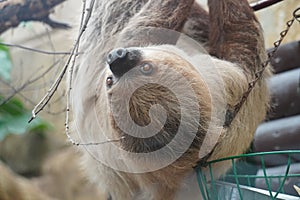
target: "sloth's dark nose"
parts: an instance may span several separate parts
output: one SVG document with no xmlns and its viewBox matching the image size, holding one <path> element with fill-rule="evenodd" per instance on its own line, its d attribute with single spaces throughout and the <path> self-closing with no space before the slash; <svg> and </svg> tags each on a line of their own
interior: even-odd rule
<svg viewBox="0 0 300 200">
<path fill-rule="evenodd" d="M 133 68 L 140 62 L 141 58 L 141 53 L 139 50 L 131 49 L 119 48 L 111 51 L 108 55 L 106 60 L 111 70 L 116 77 L 120 77 Z"/>
<path fill-rule="evenodd" d="M 125 57 L 127 53 L 127 49 L 123 48 L 120 48 L 118 49 L 113 50 L 108 54 L 107 58 L 107 62 L 110 66 L 112 64 L 119 59 L 121 59 Z"/>
</svg>

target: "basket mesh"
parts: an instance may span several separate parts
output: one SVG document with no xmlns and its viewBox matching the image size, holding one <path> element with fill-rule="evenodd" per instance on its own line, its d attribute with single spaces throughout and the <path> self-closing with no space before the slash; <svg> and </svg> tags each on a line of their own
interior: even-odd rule
<svg viewBox="0 0 300 200">
<path fill-rule="evenodd" d="M 242 155 L 229 157 L 208 162 L 208 169 L 209 173 L 204 174 L 200 166 L 196 169 L 199 188 L 202 194 L 204 200 L 229 200 L 242 199 L 240 200 L 257 199 L 261 200 L 268 199 L 300 199 L 299 195 L 294 187 L 300 187 L 300 163 L 296 164 L 294 160 L 299 160 L 300 154 L 300 150 L 291 150 L 287 151 L 279 151 L 244 154 Z M 215 180 L 215 174 L 213 164 L 222 162 L 230 160 L 232 164 L 232 169 L 223 177 L 218 180 Z M 279 158 L 285 162 L 284 166 L 277 167 L 271 166 L 268 161 L 275 161 Z"/>
</svg>

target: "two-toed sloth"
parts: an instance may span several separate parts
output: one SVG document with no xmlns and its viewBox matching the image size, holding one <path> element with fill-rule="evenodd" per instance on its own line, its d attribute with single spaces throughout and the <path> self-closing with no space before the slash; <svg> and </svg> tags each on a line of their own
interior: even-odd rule
<svg viewBox="0 0 300 200">
<path fill-rule="evenodd" d="M 208 0 L 209 14 L 193 0 L 96 0 L 90 21 L 80 43 L 80 52 L 74 77 L 72 96 L 72 102 L 74 123 L 81 143 L 98 142 L 109 140 L 116 142 L 94 145 L 84 146 L 83 151 L 84 155 L 83 164 L 91 179 L 114 200 L 125 199 L 201 199 L 195 179 L 194 167 L 200 162 L 244 153 L 251 143 L 256 127 L 265 118 L 269 97 L 265 81 L 271 74 L 268 68 L 263 75 L 232 122 L 230 126 L 223 126 L 227 118 L 226 113 L 234 108 L 248 88 L 249 83 L 255 78 L 255 72 L 261 68 L 265 58 L 264 41 L 260 25 L 246 0 Z M 181 49 L 177 44 L 181 32 L 204 45 L 210 54 L 205 57 L 190 54 L 188 45 Z M 224 162 L 213 166 L 217 172 L 216 177 L 223 175 L 231 164 Z"/>
</svg>

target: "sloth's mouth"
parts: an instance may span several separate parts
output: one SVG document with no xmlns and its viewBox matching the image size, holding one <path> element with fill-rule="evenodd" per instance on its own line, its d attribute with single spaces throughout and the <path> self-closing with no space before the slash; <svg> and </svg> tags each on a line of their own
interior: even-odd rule
<svg viewBox="0 0 300 200">
<path fill-rule="evenodd" d="M 124 134 L 124 138 L 121 142 L 121 147 L 126 151 L 128 151 L 134 153 L 148 153 L 153 152 L 159 150 L 163 148 L 171 142 L 174 137 L 174 135 L 170 135 L 167 137 L 163 137 L 159 135 L 160 134 L 159 132 L 158 135 L 150 137 L 151 138 L 140 138 Z"/>
<path fill-rule="evenodd" d="M 167 113 L 165 123 L 161 122 L 158 123 L 162 125 L 157 125 L 155 129 L 151 128 L 151 120 L 148 114 L 149 110 L 146 110 L 147 114 L 141 114 L 142 111 L 138 110 L 137 112 L 131 113 L 131 116 L 126 116 L 133 120 L 134 124 L 127 127 L 121 124 L 118 124 L 116 120 L 119 120 L 123 122 L 126 121 L 124 118 L 112 118 L 112 125 L 116 131 L 119 137 L 124 138 L 120 142 L 120 146 L 126 151 L 136 153 L 147 153 L 159 150 L 167 145 L 173 140 L 177 133 L 180 125 L 180 116 L 181 116 L 180 112 L 175 115 L 174 113 Z M 152 120 L 159 120 L 157 118 Z M 120 127 L 123 127 L 123 131 Z"/>
<path fill-rule="evenodd" d="M 112 119 L 113 126 L 117 132 L 118 136 L 123 138 L 120 142 L 121 148 L 127 151 L 135 153 L 147 153 L 159 150 L 169 144 L 177 134 L 180 125 L 180 121 L 181 115 L 179 109 L 176 113 L 172 113 L 164 107 L 167 111 L 165 119 L 159 119 L 158 116 L 151 116 L 154 118 L 150 120 L 149 110 L 151 106 L 147 108 L 139 109 L 140 107 L 134 109 L 134 111 L 131 110 L 130 116 L 124 116 L 124 118 L 116 118 L 118 117 Z M 129 123 L 129 126 L 126 122 L 126 118 L 132 118 L 128 121 L 132 120 L 133 124 Z M 151 128 L 154 122 L 151 123 L 151 120 L 158 121 L 156 125 L 153 125 L 157 128 Z M 114 120 L 118 120 L 127 124 L 125 125 L 119 124 Z M 121 111 L 118 116 L 122 116 Z M 119 125 L 124 129 L 123 131 Z"/>
</svg>

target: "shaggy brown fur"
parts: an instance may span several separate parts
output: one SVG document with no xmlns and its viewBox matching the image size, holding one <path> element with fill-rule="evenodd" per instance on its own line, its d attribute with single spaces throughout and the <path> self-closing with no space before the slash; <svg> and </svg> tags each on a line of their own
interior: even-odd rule
<svg viewBox="0 0 300 200">
<path fill-rule="evenodd" d="M 269 98 L 265 80 L 270 74 L 269 70 L 265 73 L 230 127 L 223 129 L 225 111 L 234 107 L 248 87 L 248 82 L 254 78 L 254 72 L 259 69 L 264 57 L 264 43 L 260 26 L 246 0 L 209 0 L 210 15 L 192 0 L 96 0 L 92 18 L 81 42 L 81 51 L 86 52 L 79 57 L 79 65 L 76 70 L 72 95 L 75 125 L 82 143 L 103 141 L 107 138 L 114 139 L 123 137 L 122 141 L 111 146 L 102 145 L 85 147 L 84 165 L 91 178 L 115 200 L 124 199 L 197 199 L 201 198 L 196 183 L 193 168 L 201 158 L 211 151 L 215 143 L 205 142 L 204 138 L 213 141 L 222 132 L 209 160 L 243 153 L 249 146 L 257 125 L 264 119 Z M 197 59 L 174 46 L 179 36 L 172 32 L 168 35 L 162 34 L 159 38 L 151 36 L 153 30 L 149 27 L 164 28 L 185 33 L 211 50 L 210 63 Z M 140 126 L 145 126 L 153 120 L 159 126 L 164 121 L 149 114 L 150 107 L 157 104 L 161 105 L 167 112 L 166 120 L 159 132 L 154 137 L 140 138 L 129 135 L 120 128 L 117 120 L 121 118 L 123 124 L 129 124 L 131 119 Z M 129 47 L 127 51 L 138 51 L 139 55 L 131 70 L 122 76 L 115 77 L 106 62 L 108 52 L 118 47 Z M 187 130 L 185 136 L 170 148 L 170 154 L 164 154 L 146 158 L 139 155 L 134 157 L 121 153 L 116 154 L 114 147 L 136 153 L 150 153 L 170 143 L 177 132 L 180 124 Z M 126 115 L 126 109 L 122 104 L 127 94 L 138 84 L 149 79 L 171 83 L 185 97 L 182 103 L 168 88 L 158 84 L 146 84 L 136 90 L 132 95 L 129 102 L 130 117 Z M 132 174 L 141 167 L 151 167 L 167 159 L 178 152 L 182 154 L 177 160 L 162 168 L 144 173 Z M 189 120 L 182 122 L 180 109 L 196 103 L 199 109 L 191 111 Z M 153 72 L 148 76 L 141 75 L 139 68 L 144 62 L 153 66 Z M 188 93 L 182 83 L 186 78 L 195 93 L 196 100 Z M 214 166 L 218 172 L 216 177 L 222 174 L 230 167 L 230 163 Z M 187 139 L 194 136 L 189 134 L 191 129 L 196 130 L 196 136 L 186 151 L 181 147 L 187 146 Z M 106 78 L 111 76 L 114 82 L 107 87 Z M 200 112 L 200 119 L 193 119 L 193 112 Z M 180 77 L 168 72 L 170 68 L 178 73 Z M 223 101 L 227 103 L 224 111 Z M 115 112 L 120 117 L 116 120 Z M 200 75 L 196 68 L 200 69 Z M 187 190 L 190 196 L 186 196 Z"/>
</svg>

